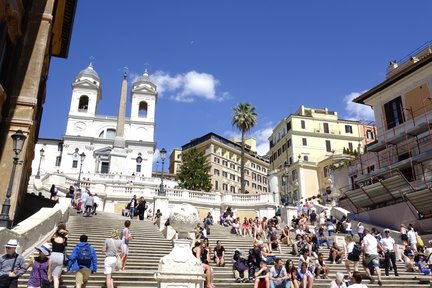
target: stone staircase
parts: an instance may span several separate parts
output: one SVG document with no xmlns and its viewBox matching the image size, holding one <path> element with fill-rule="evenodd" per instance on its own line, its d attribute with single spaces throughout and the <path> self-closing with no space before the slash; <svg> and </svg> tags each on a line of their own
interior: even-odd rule
<svg viewBox="0 0 432 288">
<path fill-rule="evenodd" d="M 132 287 L 153 288 L 157 286 L 154 274 L 157 271 L 159 259 L 165 255 L 169 254 L 172 249 L 172 242 L 163 238 L 163 236 L 152 222 L 133 220 L 130 229 L 134 238 L 131 242 L 129 248 L 130 253 L 128 259 L 125 272 L 114 272 L 113 275 L 116 287 Z M 67 251 L 69 255 L 79 240 L 80 235 L 87 234 L 89 243 L 95 248 L 98 259 L 98 272 L 91 276 L 87 288 L 105 287 L 105 275 L 103 274 L 104 260 L 105 256 L 102 250 L 105 239 L 110 238 L 112 228 L 122 230 L 124 221 L 128 218 L 110 213 L 100 213 L 93 217 L 84 217 L 73 212 L 75 216 L 70 216 L 67 227 L 71 234 L 69 238 Z M 71 288 L 75 286 L 74 277 L 74 273 L 64 273 L 62 277 L 63 281 L 61 287 Z M 26 273 L 20 280 L 19 287 L 25 287 L 30 273 Z"/>
<path fill-rule="evenodd" d="M 236 248 L 240 249 L 245 257 L 251 247 L 253 238 L 237 236 L 229 233 L 229 229 L 218 224 L 214 224 L 210 229 L 210 235 L 208 236 L 212 248 L 216 247 L 216 241 L 220 239 L 226 251 L 225 254 L 226 263 L 225 267 L 217 267 L 212 263 L 213 268 L 215 272 L 215 283 L 216 287 L 253 287 L 253 283 L 236 283 L 232 271 L 232 263 L 231 259 Z M 425 277 L 419 273 L 405 272 L 403 263 L 399 262 L 398 267 L 399 277 L 394 276 L 394 273 L 389 276 L 383 276 L 382 279 L 383 287 L 430 287 L 430 284 L 419 284 L 419 278 L 425 279 L 426 278 L 432 279 L 431 277 Z M 335 277 L 336 272 L 346 273 L 344 264 L 330 264 L 329 261 L 325 261 L 330 267 L 329 279 L 315 279 L 313 287 L 322 288 L 328 288 L 331 282 Z M 292 259 L 297 268 L 298 257 L 290 254 L 291 250 L 287 245 L 282 245 L 282 254 L 274 252 L 278 257 L 282 258 L 284 262 L 288 259 Z M 324 255 L 326 259 L 329 253 L 329 249 L 323 247 L 320 250 Z M 369 287 L 381 287 L 377 284 L 369 284 L 369 279 L 362 282 Z M 363 272 L 361 266 L 359 271 Z M 382 274 L 384 275 L 384 270 L 382 269 Z"/>
<path fill-rule="evenodd" d="M 134 237 L 130 244 L 130 253 L 126 267 L 126 272 L 115 272 L 113 276 L 116 287 L 140 287 L 144 288 L 157 287 L 157 283 L 153 275 L 157 271 L 159 259 L 165 255 L 169 254 L 172 248 L 172 242 L 165 239 L 153 223 L 145 221 L 133 221 L 130 228 L 131 232 Z M 104 240 L 109 237 L 113 228 L 121 229 L 126 218 L 115 214 L 102 212 L 93 217 L 83 217 L 79 215 L 70 216 L 67 226 L 71 233 L 68 243 L 68 254 L 79 241 L 79 235 L 86 234 L 89 238 L 89 243 L 93 245 L 96 250 L 98 258 L 98 272 L 90 277 L 88 288 L 105 287 L 105 278 L 103 270 L 104 255 L 102 251 Z M 253 283 L 236 283 L 232 271 L 232 255 L 237 247 L 247 256 L 248 251 L 252 246 L 252 239 L 248 237 L 241 237 L 229 233 L 229 228 L 216 224 L 211 227 L 211 232 L 209 236 L 211 247 L 215 247 L 217 240 L 221 240 L 226 250 L 226 267 L 217 267 L 211 263 L 215 272 L 215 287 L 253 287 Z M 383 287 L 430 287 L 429 284 L 419 284 L 418 278 L 424 278 L 421 274 L 405 272 L 403 265 L 398 263 L 400 277 L 390 276 L 383 276 Z M 315 279 L 314 287 L 327 288 L 337 272 L 345 272 L 344 264 L 330 264 L 330 279 Z M 64 273 L 61 287 L 74 288 L 74 273 Z M 291 249 L 284 245 L 282 249 L 282 255 L 275 254 L 285 260 L 291 258 L 297 266 L 298 258 L 290 255 Z M 19 281 L 19 287 L 25 287 L 30 273 L 26 273 Z M 380 287 L 376 284 L 369 284 L 369 280 L 365 280 L 365 284 L 369 287 Z M 327 257 L 328 249 L 324 248 L 320 251 Z"/>
</svg>

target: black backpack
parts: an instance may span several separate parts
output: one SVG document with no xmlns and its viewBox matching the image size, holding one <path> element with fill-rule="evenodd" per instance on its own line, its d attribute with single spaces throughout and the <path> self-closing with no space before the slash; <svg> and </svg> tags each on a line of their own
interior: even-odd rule
<svg viewBox="0 0 432 288">
<path fill-rule="evenodd" d="M 77 254 L 77 262 L 80 267 L 83 266 L 89 268 L 90 268 L 92 260 L 92 254 L 91 249 L 89 244 L 85 245 L 84 245 L 79 248 Z"/>
<path fill-rule="evenodd" d="M 362 248 L 359 244 L 355 243 L 352 252 L 349 253 L 348 258 L 349 260 L 354 261 L 359 261 L 360 256 L 362 252 Z"/>
</svg>

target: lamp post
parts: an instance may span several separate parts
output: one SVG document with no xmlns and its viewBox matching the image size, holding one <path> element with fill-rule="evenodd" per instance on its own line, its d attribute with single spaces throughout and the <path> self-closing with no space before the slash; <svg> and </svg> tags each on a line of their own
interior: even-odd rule
<svg viewBox="0 0 432 288">
<path fill-rule="evenodd" d="M 163 178 L 164 180 L 164 161 L 166 156 L 166 152 L 168 152 L 163 147 L 160 151 L 160 155 L 162 164 L 161 181 L 160 185 L 159 194 L 157 195 L 162 196 L 166 196 L 166 193 L 164 189 Z"/>
<path fill-rule="evenodd" d="M 80 188 L 80 180 L 82 169 L 83 161 L 84 161 L 86 156 L 84 152 L 83 152 L 79 155 L 80 157 L 80 162 L 81 160 L 79 174 L 77 184 L 78 188 Z"/>
<path fill-rule="evenodd" d="M 287 204 L 290 205 L 292 204 L 292 198 L 291 191 L 289 191 L 289 186 L 288 188 L 289 182 L 289 170 L 290 164 L 289 166 L 288 162 L 285 162 L 284 167 L 285 186 L 287 200 Z"/>
<path fill-rule="evenodd" d="M 21 130 L 19 130 L 11 136 L 13 140 L 13 148 L 15 155 L 13 158 L 13 164 L 12 171 L 9 182 L 7 190 L 6 197 L 2 206 L 2 210 L 0 216 L 0 227 L 10 227 L 11 221 L 9 217 L 10 203 L 10 199 L 12 192 L 12 188 L 14 180 L 15 173 L 19 158 L 18 157 L 23 148 L 26 137 Z"/>
<path fill-rule="evenodd" d="M 40 170 L 42 158 L 44 155 L 44 150 L 42 147 L 40 150 L 40 159 L 37 173 L 35 177 L 36 179 L 40 179 Z"/>
</svg>

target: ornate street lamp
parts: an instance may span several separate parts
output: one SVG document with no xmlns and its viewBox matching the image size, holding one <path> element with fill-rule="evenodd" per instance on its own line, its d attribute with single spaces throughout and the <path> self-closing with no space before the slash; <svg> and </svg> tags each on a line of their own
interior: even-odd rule
<svg viewBox="0 0 432 288">
<path fill-rule="evenodd" d="M 78 188 L 80 188 L 80 179 L 82 170 L 82 166 L 86 156 L 84 152 L 83 152 L 79 155 L 80 157 L 80 162 L 81 160 L 79 174 L 77 184 Z"/>
<path fill-rule="evenodd" d="M 287 198 L 287 202 L 290 206 L 292 203 L 292 198 L 291 191 L 289 191 L 289 186 L 288 188 L 289 182 L 289 170 L 290 164 L 289 166 L 288 162 L 285 162 L 284 167 L 284 173 L 283 177 L 285 178 L 285 192 Z"/>
<path fill-rule="evenodd" d="M 13 164 L 12 171 L 8 185 L 6 197 L 2 206 L 2 210 L 0 216 L 0 227 L 6 227 L 10 228 L 11 224 L 11 221 L 9 217 L 10 204 L 10 200 L 12 192 L 12 188 L 14 180 L 15 172 L 19 160 L 18 156 L 21 152 L 23 148 L 26 137 L 21 130 L 19 130 L 11 136 L 13 140 L 13 148 L 15 155 L 13 158 Z"/>
<path fill-rule="evenodd" d="M 40 179 L 40 170 L 42 158 L 44 156 L 44 152 L 45 152 L 43 148 L 41 148 L 40 151 L 40 159 L 37 173 L 35 177 L 36 179 Z"/>
<path fill-rule="evenodd" d="M 166 156 L 166 152 L 168 152 L 163 147 L 160 151 L 160 155 L 162 163 L 161 181 L 160 185 L 159 194 L 157 195 L 162 196 L 166 196 L 166 193 L 164 189 L 163 178 L 164 180 L 164 161 Z"/>
</svg>

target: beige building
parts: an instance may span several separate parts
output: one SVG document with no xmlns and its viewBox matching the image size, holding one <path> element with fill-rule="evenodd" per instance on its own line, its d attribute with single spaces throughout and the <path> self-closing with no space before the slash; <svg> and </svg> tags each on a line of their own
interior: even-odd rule
<svg viewBox="0 0 432 288">
<path fill-rule="evenodd" d="M 169 173 L 172 174 L 176 175 L 180 167 L 182 162 L 181 157 L 181 149 L 173 149 L 172 153 L 171 153 L 169 158 L 170 164 L 169 169 Z"/>
<path fill-rule="evenodd" d="M 209 133 L 201 137 L 193 140 L 181 147 L 183 152 L 193 148 L 197 149 L 204 152 L 211 166 L 211 173 L 212 191 L 227 193 L 239 193 L 240 189 L 241 146 L 236 139 L 232 141 L 213 133 Z M 246 141 L 245 158 L 245 189 L 249 194 L 264 193 L 268 193 L 268 180 L 269 164 L 268 160 L 264 157 L 257 155 L 256 148 L 256 142 L 254 138 L 248 138 Z"/>
<path fill-rule="evenodd" d="M 0 0 L 0 168 L 0 202 L 4 202 L 12 169 L 12 160 L 15 155 L 12 149 L 13 142 L 11 136 L 18 130 L 22 130 L 26 138 L 23 149 L 19 156 L 19 160 L 22 160 L 22 165 L 17 165 L 14 181 L 11 192 L 11 207 L 9 215 L 11 219 L 19 220 L 19 216 L 15 215 L 16 208 L 20 206 L 27 191 L 28 181 L 31 171 L 31 164 L 35 156 L 34 145 L 38 138 L 43 105 L 45 100 L 46 84 L 51 56 L 67 58 L 77 2 L 76 0 L 23 1 L 19 0 Z"/>
<path fill-rule="evenodd" d="M 400 223 L 416 223 L 415 227 L 424 233 L 432 233 L 432 191 L 431 186 L 432 176 L 432 52 L 430 43 L 416 50 L 417 52 L 400 61 L 391 61 L 387 73 L 387 77 L 384 81 L 358 97 L 354 102 L 372 107 L 375 115 L 377 131 L 377 137 L 376 141 L 367 146 L 368 153 L 361 155 L 350 168 L 350 184 L 342 190 L 341 205 L 362 217 L 378 220 L 380 225 L 397 229 Z M 390 217 L 375 217 L 384 214 Z"/>
<path fill-rule="evenodd" d="M 363 147 L 375 138 L 374 126 L 354 121 L 339 119 L 337 112 L 330 111 L 326 108 L 322 109 L 307 108 L 302 105 L 296 112 L 283 119 L 273 130 L 273 134 L 269 137 L 270 147 L 270 167 L 273 176 L 278 178 L 277 185 L 274 190 L 278 191 L 284 201 L 294 203 L 302 198 L 308 198 L 319 195 L 332 190 L 334 184 L 333 165 L 341 160 L 353 158 L 351 154 L 363 152 Z"/>
</svg>

